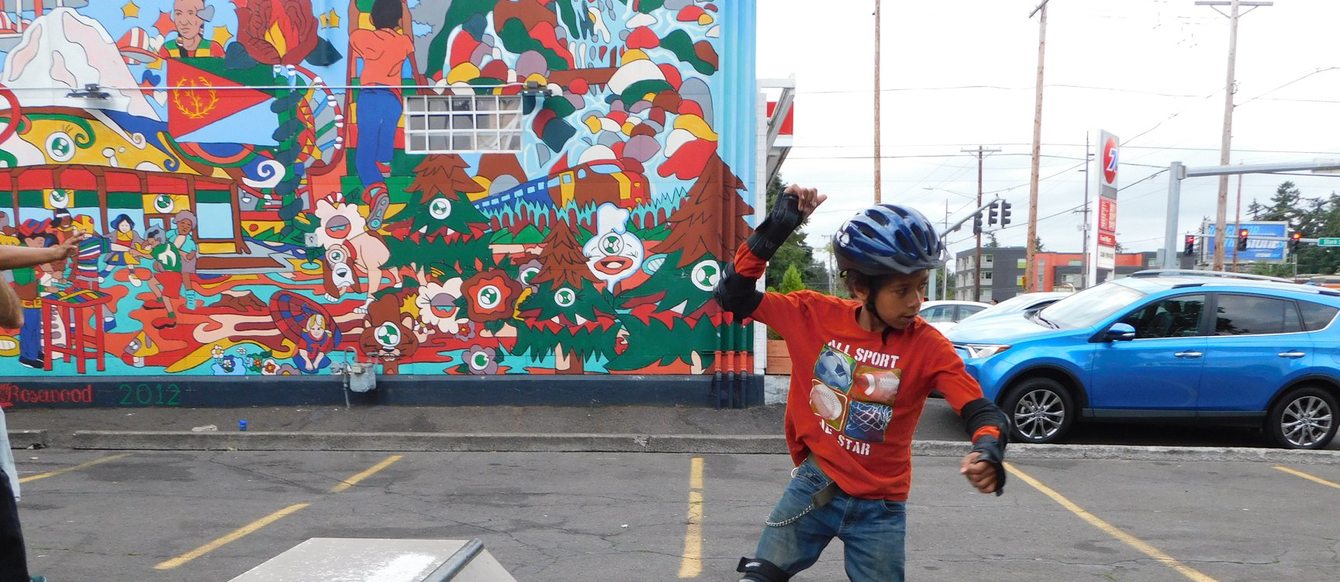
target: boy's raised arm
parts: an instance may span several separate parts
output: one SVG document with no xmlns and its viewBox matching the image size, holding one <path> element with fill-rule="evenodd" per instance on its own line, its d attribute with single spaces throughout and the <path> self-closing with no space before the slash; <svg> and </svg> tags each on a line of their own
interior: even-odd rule
<svg viewBox="0 0 1340 582">
<path fill-rule="evenodd" d="M 714 293 L 716 299 L 722 308 L 733 313 L 738 320 L 749 317 L 763 299 L 763 294 L 756 289 L 756 280 L 765 273 L 767 263 L 786 240 L 827 197 L 813 188 L 804 188 L 793 185 L 787 187 L 767 216 L 736 253 L 734 262 L 727 265 Z"/>
</svg>

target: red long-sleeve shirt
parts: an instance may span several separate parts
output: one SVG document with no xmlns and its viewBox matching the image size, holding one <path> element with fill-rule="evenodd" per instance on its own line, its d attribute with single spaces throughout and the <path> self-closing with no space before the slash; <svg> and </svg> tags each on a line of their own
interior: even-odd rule
<svg viewBox="0 0 1340 582">
<path fill-rule="evenodd" d="M 856 322 L 860 303 L 809 291 L 784 294 L 767 292 L 751 317 L 772 327 L 784 338 L 793 364 L 785 421 L 785 434 L 793 461 L 798 464 L 812 454 L 822 469 L 846 493 L 855 497 L 906 501 L 911 483 L 911 440 L 925 402 L 932 389 L 938 389 L 957 413 L 970 401 L 983 397 L 980 387 L 968 373 L 947 339 L 919 317 L 905 329 L 891 332 L 886 343 L 882 333 L 865 330 Z M 755 279 L 762 275 L 767 264 L 742 246 L 734 257 L 737 274 Z M 987 434 L 999 438 L 996 427 L 983 427 L 973 437 Z"/>
</svg>

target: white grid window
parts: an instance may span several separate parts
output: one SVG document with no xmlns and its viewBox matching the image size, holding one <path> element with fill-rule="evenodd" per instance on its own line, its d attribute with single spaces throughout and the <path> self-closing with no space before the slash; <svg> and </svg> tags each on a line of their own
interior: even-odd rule
<svg viewBox="0 0 1340 582">
<path fill-rule="evenodd" d="M 416 95 L 405 97 L 405 133 L 406 153 L 425 154 L 468 152 L 517 152 L 521 151 L 522 97 L 518 95 Z"/>
</svg>

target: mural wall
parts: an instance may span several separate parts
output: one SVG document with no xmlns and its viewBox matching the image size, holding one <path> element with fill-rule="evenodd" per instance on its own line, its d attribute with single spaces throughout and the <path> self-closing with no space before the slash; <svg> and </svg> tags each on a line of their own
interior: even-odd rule
<svg viewBox="0 0 1340 582">
<path fill-rule="evenodd" d="M 0 0 L 0 245 L 48 246 L 80 232 L 94 233 L 75 260 L 12 272 L 12 282 L 26 309 L 23 329 L 0 330 L 0 376 L 33 376 L 33 369 L 70 377 L 196 375 L 265 376 L 330 374 L 332 365 L 353 358 L 378 361 L 384 374 L 703 374 L 717 369 L 725 341 L 744 338 L 710 300 L 720 262 L 745 238 L 753 160 L 753 3 L 639 0 Z M 465 123 L 481 132 L 442 137 L 429 131 Z"/>
</svg>

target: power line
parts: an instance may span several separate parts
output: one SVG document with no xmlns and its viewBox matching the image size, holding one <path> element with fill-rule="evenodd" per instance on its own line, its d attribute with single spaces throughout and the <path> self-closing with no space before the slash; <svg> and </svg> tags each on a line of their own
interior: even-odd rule
<svg viewBox="0 0 1340 582">
<path fill-rule="evenodd" d="M 1206 147 L 1150 145 L 1131 145 L 1122 142 L 1121 147 L 1127 149 L 1167 150 L 1186 151 L 1218 151 L 1218 146 Z M 1235 152 L 1321 155 L 1338 153 L 1336 151 L 1321 151 L 1233 148 Z M 869 146 L 836 144 L 830 145 L 818 144 L 814 145 L 793 145 L 792 149 L 841 149 L 864 148 Z M 963 144 L 943 143 L 941 144 L 902 144 L 884 147 L 917 148 L 948 148 L 969 147 Z M 1085 144 L 1071 143 L 1044 143 L 1042 147 L 1053 148 L 1063 147 L 1086 148 Z M 988 144 L 997 147 L 1024 147 L 1032 144 L 1017 142 Z M 1005 155 L 1019 155 L 1017 154 L 1001 154 Z M 942 154 L 948 156 L 956 154 Z M 1080 159 L 1078 156 L 1072 159 Z M 1340 103 L 1338 99 L 1335 103 Z"/>
</svg>

